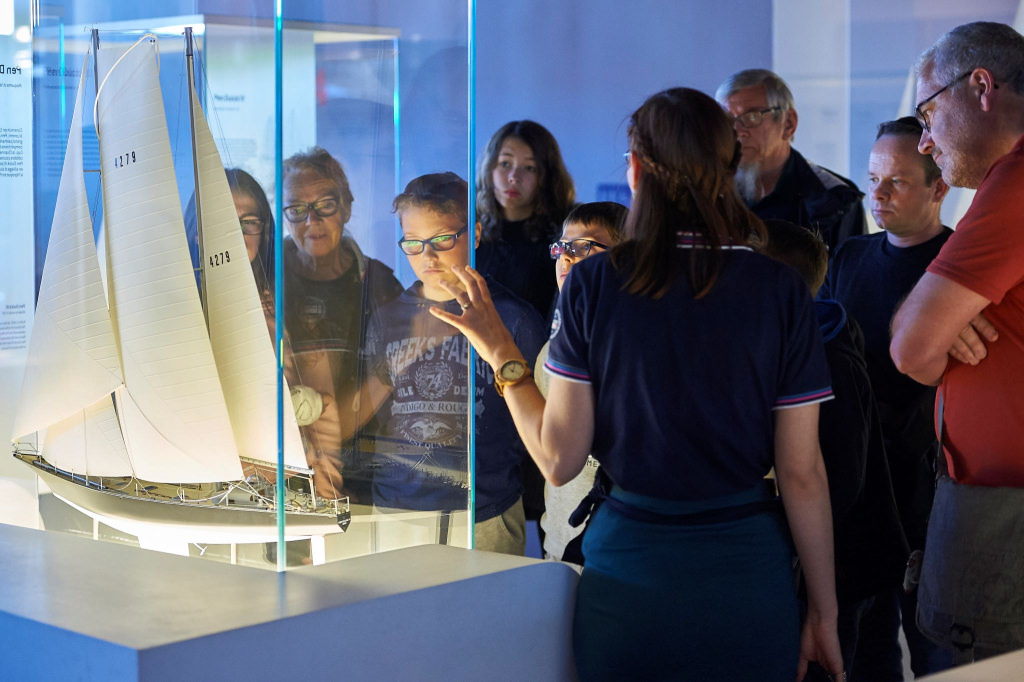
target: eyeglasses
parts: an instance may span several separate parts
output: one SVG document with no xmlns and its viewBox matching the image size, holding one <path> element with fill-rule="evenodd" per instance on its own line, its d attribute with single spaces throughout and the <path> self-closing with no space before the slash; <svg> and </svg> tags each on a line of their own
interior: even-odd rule
<svg viewBox="0 0 1024 682">
<path fill-rule="evenodd" d="M 295 223 L 305 222 L 310 211 L 314 212 L 321 217 L 328 217 L 334 215 L 338 211 L 340 203 L 338 197 L 326 197 L 313 202 L 304 204 L 300 203 L 284 207 L 283 212 L 288 221 Z"/>
<path fill-rule="evenodd" d="M 410 239 L 401 239 L 398 243 L 403 252 L 407 255 L 417 255 L 422 253 L 428 244 L 435 252 L 447 251 L 453 249 L 457 243 L 457 238 L 467 232 L 469 226 L 464 226 L 455 233 L 437 235 L 426 240 Z"/>
<path fill-rule="evenodd" d="M 261 235 L 263 231 L 264 223 L 263 219 L 252 217 L 239 218 L 242 231 L 244 235 L 255 236 Z"/>
<path fill-rule="evenodd" d="M 946 85 L 916 105 L 915 110 L 916 115 L 924 130 L 930 132 L 931 118 L 932 111 L 924 112 L 921 108 L 929 103 L 961 80 L 973 73 L 973 69 L 960 74 Z"/>
<path fill-rule="evenodd" d="M 549 247 L 550 257 L 556 260 L 564 254 L 574 258 L 584 258 L 588 256 L 594 246 L 607 250 L 609 246 L 593 240 L 582 238 L 569 241 L 561 240 L 551 243 Z"/>
<path fill-rule="evenodd" d="M 733 116 L 732 120 L 739 123 L 744 128 L 756 128 L 762 124 L 765 114 L 781 111 L 781 107 L 776 106 L 757 110 L 757 109 L 748 111 L 738 116 Z"/>
</svg>

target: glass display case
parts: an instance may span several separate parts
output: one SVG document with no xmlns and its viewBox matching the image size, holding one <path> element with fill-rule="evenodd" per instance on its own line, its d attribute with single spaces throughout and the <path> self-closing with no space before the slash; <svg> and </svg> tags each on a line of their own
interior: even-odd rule
<svg viewBox="0 0 1024 682">
<path fill-rule="evenodd" d="M 37 8 L 23 52 L 26 116 L 23 177 L 31 197 L 32 237 L 11 246 L 27 265 L 6 275 L 5 304 L 21 324 L 3 348 L 6 386 L 21 386 L 5 397 L 3 425 L 13 437 L 16 468 L 6 461 L 0 475 L 19 492 L 18 523 L 71 532 L 182 554 L 270 568 L 316 563 L 423 543 L 473 546 L 473 386 L 477 378 L 466 339 L 431 315 L 428 291 L 437 260 L 468 263 L 472 250 L 470 185 L 468 55 L 470 8 L 465 0 L 434 2 L 429 12 L 414 3 L 288 3 L 249 3 L 246 16 L 230 15 L 231 3 L 194 3 L 192 14 L 180 15 L 180 3 L 155 3 L 142 10 L 71 1 Z M 415 233 L 403 233 L 402 216 L 417 220 Z"/>
</svg>

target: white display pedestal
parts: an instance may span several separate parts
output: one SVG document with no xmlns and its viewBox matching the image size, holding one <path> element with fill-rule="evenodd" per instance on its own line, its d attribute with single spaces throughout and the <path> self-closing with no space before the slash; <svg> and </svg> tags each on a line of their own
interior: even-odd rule
<svg viewBox="0 0 1024 682">
<path fill-rule="evenodd" d="M 325 679 L 572 680 L 571 621 L 577 574 L 565 565 L 442 546 L 422 546 L 279 573 L 181 557 L 58 534 L 0 525 L 0 657 L 3 679 L 50 680 L 156 681 L 190 679 Z"/>
</svg>

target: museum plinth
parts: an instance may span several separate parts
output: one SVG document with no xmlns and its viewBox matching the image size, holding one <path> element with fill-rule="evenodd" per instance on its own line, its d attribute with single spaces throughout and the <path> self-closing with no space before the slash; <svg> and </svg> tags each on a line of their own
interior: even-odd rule
<svg viewBox="0 0 1024 682">
<path fill-rule="evenodd" d="M 577 574 L 565 565 L 442 546 L 421 546 L 278 573 L 167 554 L 0 524 L 0 656 L 5 680 L 55 680 L 152 681 L 190 679 L 325 679 L 572 680 L 571 639 L 572 606 Z"/>
</svg>

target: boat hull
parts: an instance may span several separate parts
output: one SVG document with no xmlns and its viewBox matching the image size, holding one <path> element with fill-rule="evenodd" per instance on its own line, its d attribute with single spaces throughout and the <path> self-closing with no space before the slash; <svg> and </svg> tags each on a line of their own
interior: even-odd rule
<svg viewBox="0 0 1024 682">
<path fill-rule="evenodd" d="M 224 544 L 274 542 L 278 539 L 276 509 L 232 505 L 202 505 L 174 500 L 145 498 L 119 491 L 39 464 L 36 457 L 16 454 L 17 458 L 32 468 L 56 496 L 87 515 L 113 528 L 140 538 L 140 542 L 147 544 L 154 540 L 206 544 Z M 329 535 L 344 532 L 348 524 L 348 508 L 346 503 L 343 515 L 331 513 L 289 512 L 285 513 L 285 539 L 289 541 Z"/>
</svg>

